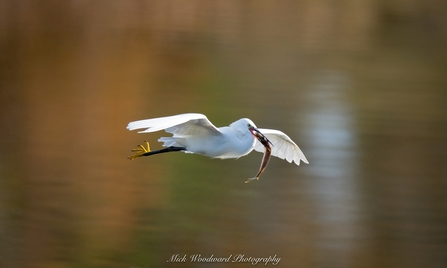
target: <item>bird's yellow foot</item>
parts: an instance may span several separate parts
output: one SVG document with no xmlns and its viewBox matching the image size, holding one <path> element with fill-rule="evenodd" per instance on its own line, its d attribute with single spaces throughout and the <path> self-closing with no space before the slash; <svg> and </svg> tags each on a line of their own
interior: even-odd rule
<svg viewBox="0 0 447 268">
<path fill-rule="evenodd" d="M 245 183 L 248 183 L 254 180 L 259 180 L 259 177 L 253 177 L 255 178 L 250 178 L 245 181 Z"/>
<path fill-rule="evenodd" d="M 132 148 L 132 152 L 135 152 L 135 154 L 128 157 L 129 160 L 132 160 L 138 157 L 142 157 L 144 153 L 151 152 L 149 144 L 147 141 L 143 141 L 146 143 L 146 148 L 145 146 L 140 144 L 137 148 L 133 149 Z"/>
</svg>

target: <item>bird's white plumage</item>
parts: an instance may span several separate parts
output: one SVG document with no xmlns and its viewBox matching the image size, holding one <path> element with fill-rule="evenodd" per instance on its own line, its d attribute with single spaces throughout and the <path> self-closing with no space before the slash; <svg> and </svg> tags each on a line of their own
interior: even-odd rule
<svg viewBox="0 0 447 268">
<path fill-rule="evenodd" d="M 229 126 L 217 128 L 211 123 L 205 115 L 196 113 L 188 113 L 179 115 L 135 121 L 128 124 L 127 129 L 131 130 L 142 129 L 146 129 L 138 133 L 145 133 L 163 130 L 174 135 L 171 137 L 161 137 L 159 141 L 164 142 L 163 147 L 177 146 L 186 147 L 188 153 L 196 153 L 216 158 L 237 158 L 246 155 L 254 149 L 259 152 L 265 152 L 264 146 L 253 136 L 248 127 L 250 125 L 256 127 L 250 119 L 244 118 L 237 120 Z M 259 129 L 272 143 L 272 155 L 287 160 L 290 164 L 293 160 L 298 166 L 301 161 L 308 163 L 306 158 L 300 149 L 287 135 L 280 131 L 268 129 Z"/>
<path fill-rule="evenodd" d="M 273 146 L 271 147 L 272 155 L 282 159 L 286 159 L 289 163 L 294 162 L 298 165 L 300 164 L 300 160 L 307 164 L 309 163 L 301 150 L 286 134 L 282 132 L 277 130 L 267 129 L 258 129 L 263 134 L 272 142 Z M 265 147 L 257 140 L 254 149 L 255 150 L 262 153 L 265 151 Z"/>
<path fill-rule="evenodd" d="M 162 137 L 158 140 L 164 143 L 163 146 L 168 147 L 173 146 L 186 148 L 185 153 L 196 153 L 215 158 L 219 158 L 223 159 L 240 157 L 247 154 L 253 149 L 254 143 L 254 138 L 246 127 L 241 128 L 252 122 L 248 119 L 241 119 L 226 127 L 217 128 L 202 114 L 190 113 L 164 117 L 137 121 L 129 123 L 127 127 L 129 130 L 142 129 L 146 129 L 138 133 L 145 133 L 163 130 L 174 135 L 171 137 Z"/>
</svg>

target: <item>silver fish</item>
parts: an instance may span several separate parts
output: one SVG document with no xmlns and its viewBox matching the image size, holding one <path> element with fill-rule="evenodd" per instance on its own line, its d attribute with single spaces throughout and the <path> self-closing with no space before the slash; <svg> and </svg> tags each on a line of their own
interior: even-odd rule
<svg viewBox="0 0 447 268">
<path fill-rule="evenodd" d="M 270 159 L 271 155 L 271 145 L 270 147 L 271 142 L 263 135 L 257 135 L 258 140 L 264 145 L 265 149 L 260 168 L 258 172 L 255 177 L 247 179 L 244 183 L 248 183 L 254 180 L 259 180 L 260 175 L 262 174 L 266 167 Z"/>
</svg>

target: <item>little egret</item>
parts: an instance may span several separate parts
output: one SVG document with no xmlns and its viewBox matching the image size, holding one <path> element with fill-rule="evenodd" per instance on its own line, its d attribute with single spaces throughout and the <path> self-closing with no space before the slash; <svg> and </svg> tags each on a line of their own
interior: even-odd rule
<svg viewBox="0 0 447 268">
<path fill-rule="evenodd" d="M 285 134 L 281 131 L 269 129 L 258 129 L 250 119 L 244 118 L 237 120 L 228 126 L 216 128 L 208 119 L 205 115 L 196 113 L 189 113 L 170 116 L 143 120 L 131 122 L 127 125 L 127 130 L 146 129 L 138 133 L 147 133 L 163 130 L 173 135 L 170 137 L 161 137 L 158 141 L 163 143 L 164 149 L 152 151 L 150 149 L 149 143 L 145 141 L 146 146 L 140 145 L 135 149 L 131 150 L 136 153 L 128 158 L 132 160 L 138 157 L 154 155 L 161 153 L 181 151 L 188 153 L 193 153 L 219 159 L 238 158 L 244 156 L 251 152 L 253 149 L 264 154 L 260 169 L 256 176 L 246 181 L 257 180 L 267 165 L 271 155 L 287 160 L 289 163 L 294 162 L 299 165 L 301 161 L 308 164 L 307 160 L 300 148 Z"/>
</svg>

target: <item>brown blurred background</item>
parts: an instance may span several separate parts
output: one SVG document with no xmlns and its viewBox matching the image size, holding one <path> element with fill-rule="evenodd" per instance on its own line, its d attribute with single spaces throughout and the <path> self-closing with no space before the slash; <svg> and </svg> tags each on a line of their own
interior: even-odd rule
<svg viewBox="0 0 447 268">
<path fill-rule="evenodd" d="M 100 1 L 2 0 L 0 7 L 0 267 L 246 267 L 252 264 L 196 263 L 173 264 L 165 262 L 174 254 L 198 254 L 219 257 L 238 254 L 255 257 L 279 256 L 281 267 L 447 267 L 447 3 L 441 0 L 376 1 L 370 0 L 314 1 L 174 1 L 116 0 Z M 283 130 L 299 144 L 311 164 L 298 167 L 274 157 L 260 181 L 246 185 L 244 181 L 258 170 L 262 155 L 255 152 L 238 160 L 214 160 L 195 155 L 169 154 L 132 161 L 126 159 L 133 147 L 147 138 L 155 149 L 161 146 L 156 141 L 162 132 L 143 135 L 125 130 L 129 121 L 185 112 L 202 112 L 219 127 L 248 116 L 260 127 Z"/>
</svg>

